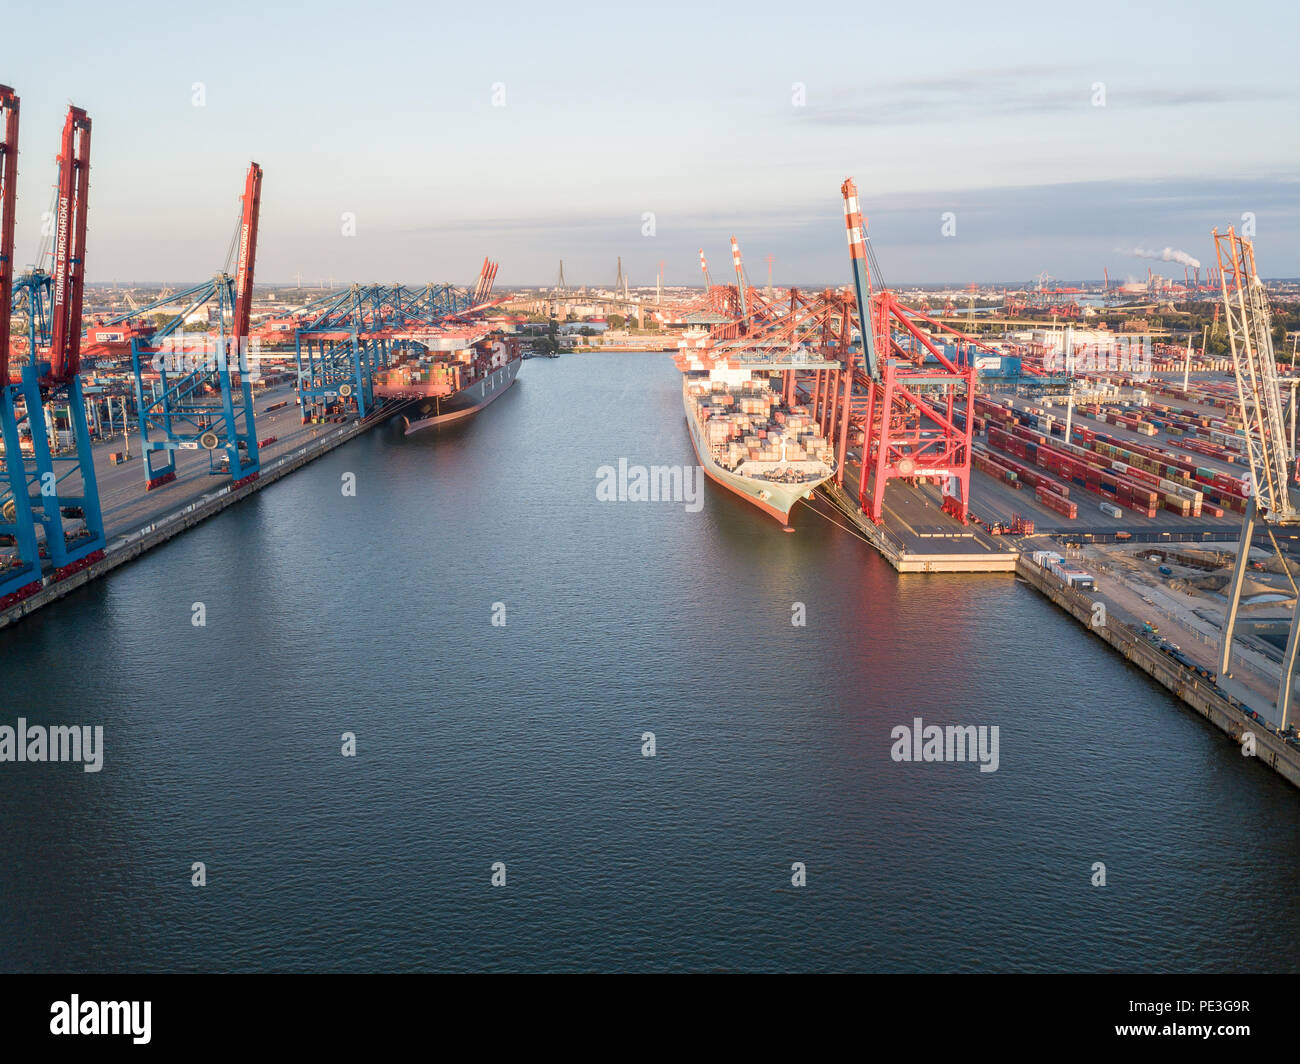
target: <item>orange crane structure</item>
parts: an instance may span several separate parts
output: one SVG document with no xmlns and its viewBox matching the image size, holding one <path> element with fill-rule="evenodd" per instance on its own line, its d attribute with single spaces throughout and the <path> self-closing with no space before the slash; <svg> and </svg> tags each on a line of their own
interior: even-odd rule
<svg viewBox="0 0 1300 1064">
<path fill-rule="evenodd" d="M 731 239 L 736 285 L 708 285 L 704 295 L 660 316 L 662 322 L 688 325 L 677 355 L 678 368 L 760 368 L 782 378 L 781 393 L 787 407 L 803 401 L 837 455 L 836 482 L 843 487 L 851 446 L 862 445 L 857 487 L 859 507 L 874 523 L 881 524 L 886 489 L 890 480 L 932 480 L 940 484 L 945 512 L 964 523 L 968 517 L 975 370 L 952 359 L 922 325 L 947 334 L 973 348 L 999 353 L 923 312 L 905 307 L 887 287 L 878 287 L 879 269 L 873 268 L 855 185 L 850 179 L 841 186 L 852 270 L 852 286 L 807 294 L 793 287 L 771 297 L 747 284 L 736 238 Z M 700 264 L 708 277 L 703 251 Z"/>
<path fill-rule="evenodd" d="M 902 305 L 888 288 L 873 289 L 872 256 L 855 183 L 850 177 L 841 185 L 863 359 L 850 375 L 858 396 L 847 384 L 842 399 L 842 433 L 845 438 L 856 414 L 864 436 L 858 503 L 875 524 L 881 523 L 886 486 L 893 479 L 934 478 L 940 483 L 944 510 L 965 524 L 968 514 L 976 370 L 971 365 L 959 366 L 917 324 L 918 318 L 958 336 L 964 335 Z"/>
</svg>

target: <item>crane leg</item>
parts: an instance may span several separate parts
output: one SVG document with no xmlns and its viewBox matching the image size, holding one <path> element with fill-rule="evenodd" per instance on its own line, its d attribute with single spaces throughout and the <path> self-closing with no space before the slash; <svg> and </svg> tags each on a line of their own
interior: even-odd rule
<svg viewBox="0 0 1300 1064">
<path fill-rule="evenodd" d="M 1255 496 L 1248 500 L 1243 519 L 1237 556 L 1227 594 L 1218 671 L 1220 676 L 1230 675 L 1229 668 L 1232 639 L 1240 603 L 1241 588 L 1248 561 L 1257 515 Z"/>
<path fill-rule="evenodd" d="M 1285 730 L 1289 721 L 1289 710 L 1294 688 L 1294 674 L 1300 631 L 1300 596 L 1297 601 L 1291 617 L 1291 625 L 1282 665 L 1282 674 L 1280 679 L 1277 706 L 1280 716 L 1279 727 Z"/>
</svg>

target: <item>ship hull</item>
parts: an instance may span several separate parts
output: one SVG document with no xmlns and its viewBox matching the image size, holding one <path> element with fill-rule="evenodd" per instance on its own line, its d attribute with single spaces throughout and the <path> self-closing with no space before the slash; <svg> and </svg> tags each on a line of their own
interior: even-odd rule
<svg viewBox="0 0 1300 1064">
<path fill-rule="evenodd" d="M 459 392 L 435 403 L 436 412 L 429 416 L 403 419 L 406 435 L 455 423 L 471 416 L 488 405 L 510 388 L 517 375 L 522 359 L 516 358 L 504 366 Z"/>
<path fill-rule="evenodd" d="M 795 484 L 786 484 L 745 476 L 726 469 L 713 459 L 702 437 L 698 423 L 692 416 L 688 397 L 684 388 L 684 400 L 686 404 L 686 422 L 696 456 L 707 476 L 717 484 L 745 500 L 784 525 L 788 523 L 789 514 L 801 499 L 810 498 L 818 486 L 833 475 L 832 470 L 823 477 Z"/>
</svg>

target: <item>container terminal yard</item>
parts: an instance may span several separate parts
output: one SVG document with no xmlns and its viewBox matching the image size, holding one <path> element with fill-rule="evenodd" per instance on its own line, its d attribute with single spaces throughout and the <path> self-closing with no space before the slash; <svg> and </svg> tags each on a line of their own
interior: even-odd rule
<svg viewBox="0 0 1300 1064">
<path fill-rule="evenodd" d="M 901 572 L 972 573 L 1010 569 L 1062 606 L 1289 781 L 1300 786 L 1300 739 L 1291 712 L 1300 604 L 1290 552 L 1299 518 L 1292 498 L 1297 476 L 1295 376 L 1277 357 L 1268 291 L 1256 273 L 1252 241 L 1229 231 L 1212 234 L 1218 266 L 1204 285 L 1187 274 L 1180 294 L 1213 306 L 1198 353 L 1192 329 L 1182 350 L 1130 320 L 1118 334 L 1074 328 L 1079 304 L 1048 306 L 1062 328 L 995 337 L 976 335 L 974 313 L 958 324 L 905 304 L 882 285 L 853 180 L 841 186 L 853 286 L 778 298 L 747 284 L 737 240 L 731 242 L 736 285 L 714 286 L 701 249 L 707 294 L 664 313 L 663 320 L 684 326 L 676 364 L 698 378 L 708 371 L 716 399 L 707 415 L 716 460 L 771 459 L 770 423 L 732 412 L 728 375 L 766 373 L 794 424 L 810 417 L 815 448 L 837 456 L 834 474 L 807 501 L 828 504 Z M 1206 344 L 1212 329 L 1225 337 L 1229 357 L 1213 357 Z M 1187 646 L 1160 632 L 1159 617 Z M 783 446 L 800 438 L 786 431 Z"/>
<path fill-rule="evenodd" d="M 700 378 L 761 380 L 770 399 L 761 424 L 723 389 L 696 388 L 702 445 L 719 469 L 817 455 L 826 473 L 783 521 L 827 520 L 866 542 L 902 574 L 1018 574 L 1232 737 L 1259 743 L 1259 760 L 1300 786 L 1300 750 L 1289 702 L 1294 685 L 1296 578 L 1296 377 L 1269 311 L 1295 306 L 1295 292 L 1267 289 L 1255 275 L 1251 240 L 1215 232 L 1216 269 L 1132 286 L 1038 284 L 1014 289 L 898 292 L 884 285 L 853 180 L 839 188 L 849 249 L 847 283 L 809 290 L 750 284 L 737 238 L 730 240 L 734 282 L 715 284 L 701 248 L 703 288 L 631 289 L 620 262 L 612 289 L 572 292 L 561 273 L 554 288 L 493 294 L 497 265 L 486 258 L 472 285 L 346 285 L 290 299 L 255 290 L 262 167 L 248 167 L 230 257 L 209 282 L 148 292 L 86 286 L 91 116 L 70 106 L 59 144 L 55 235 L 30 271 L 15 272 L 13 242 L 20 97 L 0 86 L 0 418 L 5 456 L 0 509 L 0 627 L 7 626 L 394 415 L 445 386 L 448 395 L 525 345 L 527 356 L 559 353 L 559 324 L 617 315 L 627 332 L 597 337 L 608 350 L 672 350 L 679 369 Z"/>
<path fill-rule="evenodd" d="M 86 288 L 91 119 L 81 107 L 69 106 L 58 153 L 55 231 L 30 271 L 15 275 L 13 241 L 21 99 L 13 89 L 0 85 L 0 417 L 5 461 L 0 491 L 0 627 L 10 624 L 410 405 L 376 397 L 388 374 L 440 394 L 466 388 L 495 348 L 516 349 L 487 318 L 497 265 L 485 259 L 473 286 L 352 285 L 251 327 L 263 172 L 256 162 L 248 168 L 227 263 L 211 280 L 87 322 Z M 95 365 L 82 371 L 83 342 Z M 427 384 L 435 362 L 439 384 Z"/>
</svg>

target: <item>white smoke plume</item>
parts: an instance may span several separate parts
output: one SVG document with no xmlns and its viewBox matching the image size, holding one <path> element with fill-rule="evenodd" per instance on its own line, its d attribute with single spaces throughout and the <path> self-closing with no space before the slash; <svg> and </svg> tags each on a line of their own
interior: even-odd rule
<svg viewBox="0 0 1300 1064">
<path fill-rule="evenodd" d="M 1158 251 L 1140 248 L 1121 250 L 1120 253 L 1127 254 L 1142 258 L 1176 263 L 1191 268 L 1199 268 L 1201 264 L 1199 260 L 1184 251 L 1168 247 Z"/>
</svg>

